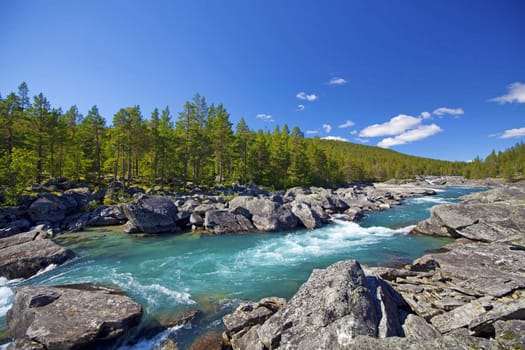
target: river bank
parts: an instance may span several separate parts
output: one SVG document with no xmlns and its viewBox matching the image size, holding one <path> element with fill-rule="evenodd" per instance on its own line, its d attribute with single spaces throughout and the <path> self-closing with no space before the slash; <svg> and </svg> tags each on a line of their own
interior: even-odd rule
<svg viewBox="0 0 525 350">
<path fill-rule="evenodd" d="M 314 246 L 319 243 L 319 239 L 325 239 L 321 233 L 321 231 L 313 230 L 315 231 L 311 231 L 313 235 L 312 238 L 313 240 L 309 242 L 311 243 L 306 242 L 304 248 L 306 249 L 310 249 L 310 247 L 314 247 L 311 245 L 313 242 Z M 153 283 L 149 282 L 151 283 L 142 284 L 138 285 L 134 284 L 135 287 L 131 287 L 134 288 L 140 286 L 146 290 L 150 292 L 147 292 L 150 294 L 155 291 L 153 287 L 160 289 L 158 290 L 162 290 L 165 287 L 161 285 L 154 282 Z M 186 301 L 190 301 L 193 299 L 189 299 L 192 297 L 186 296 L 188 297 L 184 297 L 185 292 L 181 291 L 182 292 L 169 292 L 173 295 L 177 294 L 178 295 L 176 300 L 184 300 L 184 298 L 187 298 Z M 232 242 L 236 241 L 240 237 L 238 236 L 231 236 L 227 236 L 221 237 L 221 241 L 223 239 L 227 239 Z M 287 240 L 283 242 L 289 242 L 290 245 L 290 249 L 294 249 L 295 251 L 296 243 L 297 245 L 301 241 L 298 241 L 294 243 L 294 241 L 289 241 L 288 238 L 287 239 Z M 123 258 L 118 258 L 120 259 L 125 258 L 123 257 L 127 254 L 121 254 L 126 250 L 125 248 L 121 246 L 118 250 L 118 251 L 122 252 L 117 254 Z M 49 282 L 45 283 L 47 284 L 51 282 L 55 282 L 55 283 L 60 281 L 60 279 L 52 278 Z M 161 239 L 161 237 L 166 237 L 165 235 L 160 235 L 162 236 L 150 237 L 155 240 Z M 122 278 L 127 279 L 126 274 L 122 274 L 123 275 L 120 275 L 119 279 L 122 283 Z M 331 234 L 330 233 L 330 237 L 333 237 L 334 233 L 335 235 L 337 230 L 337 225 L 334 227 L 332 227 L 336 230 Z M 274 253 L 269 251 L 267 253 L 269 258 L 271 254 L 273 256 L 275 261 L 275 255 L 272 254 Z M 311 271 L 311 267 L 309 268 L 305 268 L 304 274 L 310 271 Z M 379 231 L 376 232 L 378 233 L 373 233 L 373 234 L 370 238 L 375 236 L 377 239 Z M 142 300 L 140 304 L 146 305 L 146 308 L 148 308 L 148 301 L 144 304 Z M 163 238 L 161 243 L 159 244 L 161 245 L 166 244 L 162 242 L 166 242 Z M 57 274 L 59 275 L 61 274 L 59 269 L 57 267 Z M 173 290 L 174 287 L 168 287 L 171 288 L 166 290 L 168 291 Z M 296 261 L 298 261 L 302 260 L 300 255 L 296 257 L 300 259 Z M 284 256 L 289 256 L 289 253 L 284 253 L 283 251 Z M 383 235 L 388 232 L 383 231 L 380 236 Z M 395 232 L 391 233 L 388 233 L 387 236 L 391 234 L 397 235 L 396 234 Z M 251 277 L 244 276 L 243 279 L 244 280 Z M 235 264 L 239 263 L 238 262 L 237 257 L 235 260 Z M 193 290 L 194 287 L 191 287 L 187 290 Z M 259 252 L 266 254 L 264 250 L 263 250 Z M 36 279 L 34 283 L 40 283 Z M 82 280 L 78 282 L 85 282 L 85 279 Z M 353 226 L 349 226 L 349 228 L 354 229 Z M 289 264 L 289 262 L 282 262 L 285 264 Z M 145 237 L 142 239 L 147 239 L 147 237 L 142 236 L 143 237 Z M 211 259 L 214 259 L 214 257 L 210 256 Z M 114 254 L 118 252 L 114 250 Z M 108 265 L 108 269 L 112 267 Z M 368 237 L 369 233 L 365 234 L 368 235 L 365 237 Z M 180 244 L 181 240 L 177 241 L 180 242 L 177 244 Z M 249 268 L 249 270 L 254 270 L 251 268 Z M 177 286 L 175 289 L 179 289 L 180 290 Z M 227 237 L 231 237 L 231 241 L 229 238 Z M 105 237 L 104 240 L 108 240 Z M 337 243 L 338 246 L 341 243 Z M 213 260 L 207 260 L 211 262 Z M 252 266 L 251 264 L 247 267 Z M 287 235 L 284 237 L 289 237 Z M 137 260 L 139 262 L 140 260 L 141 259 Z M 155 287 L 156 284 L 158 286 L 156 287 Z M 341 227 L 339 227 L 340 231 Z M 340 242 L 344 242 L 346 241 L 342 241 Z M 268 260 L 269 262 L 272 260 Z M 153 281 L 157 281 L 159 280 L 155 280 Z M 275 235 L 275 232 L 274 234 L 271 235 Z M 173 254 L 173 253 L 174 252 L 170 253 Z M 140 237 L 141 237 L 141 236 L 137 236 Z M 244 236 L 239 236 L 242 237 Z M 327 248 L 322 248 L 325 249 Z M 98 257 L 97 260 L 99 259 Z M 77 261 L 79 260 L 74 260 Z"/>
<path fill-rule="evenodd" d="M 525 343 L 525 201 L 525 182 L 463 197 L 459 204 L 447 204 L 433 207 L 430 218 L 417 225 L 414 233 L 454 237 L 462 237 L 439 250 L 428 253 L 403 268 L 363 267 L 355 260 L 341 261 L 323 270 L 314 270 L 309 279 L 290 300 L 276 311 L 269 309 L 263 304 L 242 305 L 233 313 L 223 318 L 226 328 L 225 338 L 232 349 L 293 349 L 306 348 L 329 349 L 388 349 L 393 347 L 411 349 L 441 349 L 471 347 L 487 349 L 522 349 Z"/>
</svg>

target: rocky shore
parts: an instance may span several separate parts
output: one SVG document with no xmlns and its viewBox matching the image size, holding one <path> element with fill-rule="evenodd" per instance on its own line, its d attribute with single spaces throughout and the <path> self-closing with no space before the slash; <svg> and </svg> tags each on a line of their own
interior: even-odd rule
<svg viewBox="0 0 525 350">
<path fill-rule="evenodd" d="M 523 349 L 525 345 L 525 267 L 525 183 L 504 186 L 490 191 L 465 196 L 460 204 L 433 207 L 431 218 L 420 223 L 414 233 L 463 237 L 439 250 L 431 252 L 402 268 L 363 267 L 354 260 L 338 262 L 323 270 L 314 270 L 308 280 L 288 302 L 273 303 L 281 306 L 278 311 L 267 307 L 265 300 L 257 303 L 242 305 L 233 313 L 223 318 L 226 330 L 224 335 L 225 343 L 233 349 L 301 349 L 305 348 L 326 349 L 452 349 L 461 348 L 500 349 Z"/>
<path fill-rule="evenodd" d="M 152 234 L 173 233 L 192 230 L 208 232 L 213 234 L 236 233 L 259 231 L 280 231 L 298 228 L 316 228 L 331 221 L 335 217 L 341 220 L 354 220 L 360 218 L 366 211 L 383 210 L 399 204 L 407 197 L 436 194 L 433 190 L 415 182 L 399 184 L 361 184 L 335 190 L 315 187 L 307 188 L 292 188 L 283 193 L 266 191 L 253 187 L 237 188 L 233 195 L 227 192 L 231 198 L 228 202 L 226 195 L 206 194 L 180 195 L 172 194 L 146 194 L 137 189 L 129 201 L 117 205 L 107 206 L 101 205 L 104 195 L 86 187 L 66 189 L 59 194 L 42 193 L 34 198 L 26 199 L 25 204 L 18 208 L 7 208 L 0 210 L 0 276 L 10 279 L 27 278 L 52 264 L 58 265 L 74 257 L 73 252 L 60 247 L 48 239 L 63 231 L 75 231 L 98 226 L 123 225 L 123 231 L 129 233 Z M 60 188 L 53 186 L 54 192 L 60 192 Z"/>
<path fill-rule="evenodd" d="M 451 180 L 438 184 L 427 178 L 408 182 L 393 182 L 378 184 L 358 184 L 335 190 L 320 188 L 292 188 L 284 193 L 271 193 L 251 187 L 239 189 L 235 195 L 195 194 L 191 195 L 159 194 L 137 192 L 129 202 L 111 206 L 99 206 L 92 211 L 93 202 L 102 196 L 85 188 L 68 189 L 59 195 L 46 193 L 26 202 L 26 207 L 3 209 L 0 216 L 0 275 L 9 279 L 29 277 L 49 265 L 62 263 L 75 256 L 72 252 L 57 245 L 49 239 L 61 231 L 81 229 L 92 226 L 123 225 L 125 232 L 152 234 L 190 230 L 202 230 L 215 234 L 257 231 L 280 231 L 297 227 L 316 228 L 335 218 L 354 221 L 367 211 L 384 210 L 399 204 L 407 197 L 436 194 L 430 187 L 446 186 Z M 450 331 L 457 332 L 459 339 L 480 344 L 478 338 L 464 332 L 464 324 L 445 331 L 439 324 L 455 324 L 436 318 L 477 302 L 487 309 L 509 308 L 506 319 L 521 315 L 523 304 L 508 301 L 522 300 L 523 270 L 512 270 L 506 275 L 494 273 L 492 283 L 503 281 L 504 286 L 489 301 L 481 290 L 473 289 L 479 294 L 463 292 L 475 285 L 475 281 L 459 282 L 443 294 L 449 298 L 438 311 L 434 311 L 436 291 L 431 288 L 425 295 L 425 286 L 452 280 L 441 256 L 436 258 L 425 256 L 411 266 L 401 269 L 363 268 L 355 261 L 337 263 L 325 271 L 314 271 L 311 278 L 290 301 L 272 298 L 241 306 L 230 318 L 226 318 L 225 346 L 242 349 L 287 348 L 337 348 L 338 344 L 352 345 L 355 339 L 361 339 L 372 348 L 380 348 L 375 338 L 406 336 L 404 345 L 421 344 L 413 339 L 430 339 Z M 22 349 L 94 347 L 114 341 L 139 323 L 142 313 L 140 306 L 117 291 L 89 286 L 25 287 L 16 290 L 12 308 L 7 317 L 14 348 Z M 520 212 L 513 211 L 517 219 L 513 221 L 512 242 L 520 242 L 518 235 L 523 233 Z M 500 264 L 523 264 L 522 250 L 514 250 Z M 508 325 L 491 321 L 502 317 L 492 316 L 479 322 L 481 329 L 489 322 L 507 332 Z M 431 232 L 443 232 L 442 221 L 419 225 Z M 466 256 L 480 248 L 464 243 Z M 509 236 L 505 236 L 493 244 L 510 244 Z M 62 332 L 62 325 L 72 323 L 79 325 Z M 64 320 L 49 320 L 52 314 L 65 316 Z M 500 254 L 501 247 L 494 246 L 492 254 Z M 463 180 L 454 177 L 454 185 Z M 518 208 L 524 206 L 519 198 Z M 471 222 L 479 225 L 479 218 Z M 89 315 L 90 323 L 83 315 Z M 71 321 L 73 316 L 81 319 Z"/>
</svg>

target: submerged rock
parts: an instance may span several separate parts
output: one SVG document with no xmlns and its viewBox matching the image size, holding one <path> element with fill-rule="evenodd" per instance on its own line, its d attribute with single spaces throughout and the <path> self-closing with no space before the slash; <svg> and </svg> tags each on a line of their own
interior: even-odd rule
<svg viewBox="0 0 525 350">
<path fill-rule="evenodd" d="M 16 291 L 12 307 L 7 314 L 7 321 L 10 334 L 18 342 L 29 344 L 37 343 L 48 349 L 67 349 L 94 348 L 99 345 L 114 341 L 140 322 L 142 315 L 142 309 L 140 305 L 118 291 L 88 284 L 52 287 L 36 286 L 19 287 Z"/>
</svg>

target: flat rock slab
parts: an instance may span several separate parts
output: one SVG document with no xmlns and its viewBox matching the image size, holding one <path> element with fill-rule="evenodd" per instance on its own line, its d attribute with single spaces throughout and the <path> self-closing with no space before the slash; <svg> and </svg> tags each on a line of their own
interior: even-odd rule
<svg viewBox="0 0 525 350">
<path fill-rule="evenodd" d="M 67 349 L 90 348 L 114 340 L 139 323 L 142 316 L 142 306 L 116 290 L 101 287 L 89 284 L 53 287 L 41 286 L 30 286 L 18 288 L 14 296 L 13 307 L 7 312 L 7 321 L 10 334 L 16 340 L 24 339 L 41 344 L 47 349 Z"/>
<path fill-rule="evenodd" d="M 454 279 L 460 291 L 470 291 L 475 295 L 490 295 L 498 297 L 508 294 L 520 288 L 525 288 L 525 251 L 514 249 L 507 244 L 495 243 L 488 244 L 479 242 L 473 242 L 465 244 L 451 243 L 452 250 L 443 253 L 427 254 L 414 262 L 413 268 L 417 269 L 423 266 L 436 266 L 444 277 Z"/>
<path fill-rule="evenodd" d="M 21 240 L 23 243 L 6 246 L 0 250 L 0 275 L 9 279 L 23 278 L 27 278 L 35 274 L 40 270 L 52 264 L 61 264 L 69 259 L 74 257 L 74 253 L 70 250 L 62 247 L 47 239 L 36 239 L 34 240 Z"/>
</svg>

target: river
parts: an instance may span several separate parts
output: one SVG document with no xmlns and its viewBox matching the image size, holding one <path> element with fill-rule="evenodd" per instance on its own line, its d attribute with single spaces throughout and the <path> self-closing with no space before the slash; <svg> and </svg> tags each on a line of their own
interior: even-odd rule
<svg viewBox="0 0 525 350">
<path fill-rule="evenodd" d="M 481 189 L 447 188 L 439 191 L 437 195 L 407 199 L 403 204 L 386 211 L 370 213 L 358 223 L 338 221 L 315 230 L 299 230 L 277 233 L 257 233 L 218 236 L 194 233 L 160 235 L 152 237 L 142 237 L 123 233 L 120 226 L 61 235 L 56 238 L 56 242 L 75 251 L 78 257 L 60 267 L 53 266 L 26 280 L 0 280 L 0 333 L 5 333 L 5 314 L 11 305 L 14 288 L 24 285 L 56 285 L 87 282 L 97 282 L 117 285 L 144 307 L 144 317 L 138 333 L 133 339 L 133 344 L 122 345 L 120 349 L 132 350 L 152 349 L 168 337 L 174 340 L 181 349 L 187 348 L 196 337 L 208 331 L 221 329 L 221 317 L 244 299 L 256 300 L 268 296 L 291 297 L 314 268 L 324 268 L 338 260 L 353 259 L 369 265 L 388 265 L 408 262 L 422 255 L 426 250 L 440 248 L 451 239 L 407 235 L 415 223 L 428 217 L 430 208 L 437 204 L 456 202 L 458 197 Z M 168 323 L 179 315 L 194 309 L 201 310 L 192 322 L 184 327 L 178 326 L 156 334 L 147 331 L 157 322 Z"/>
</svg>

